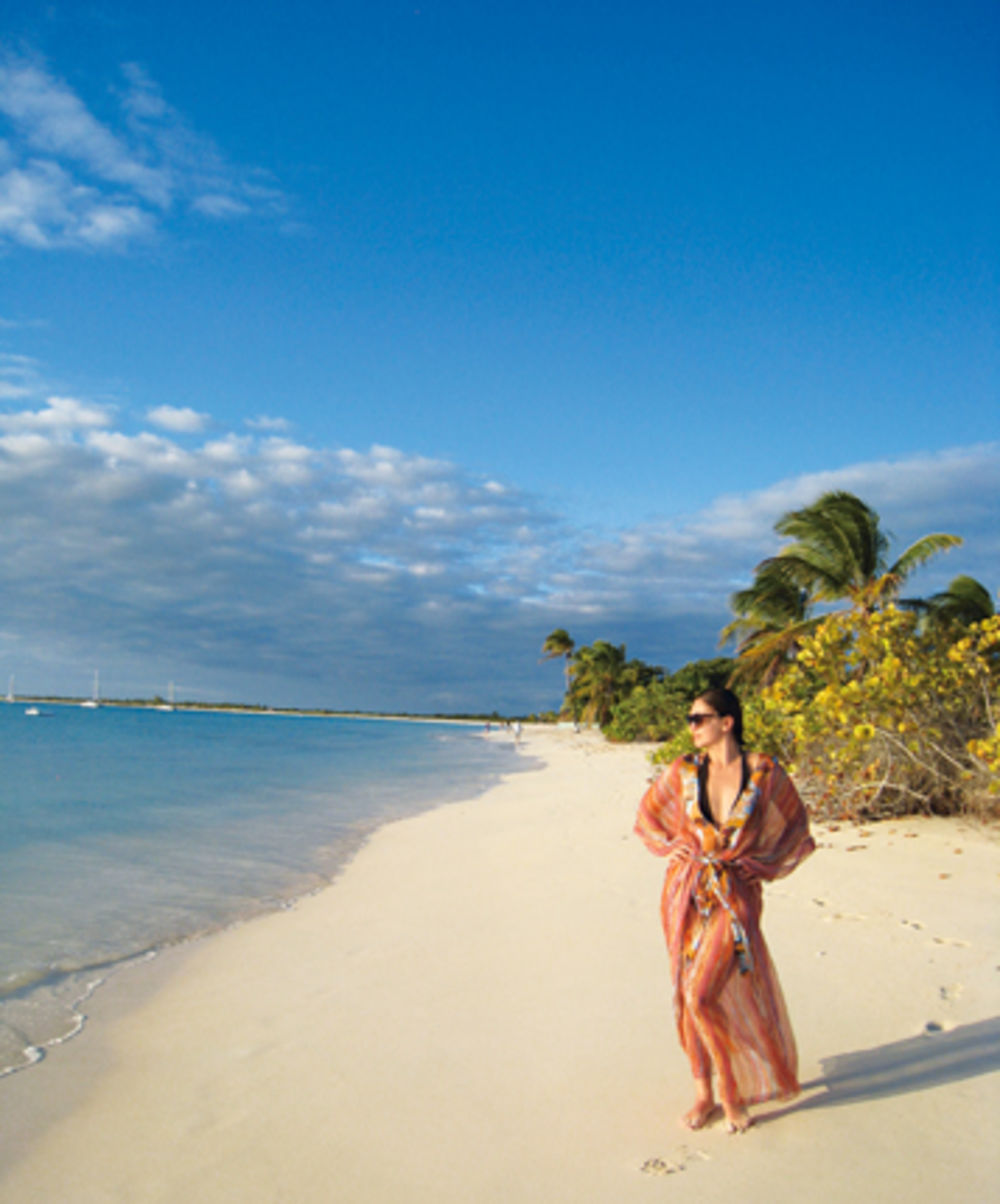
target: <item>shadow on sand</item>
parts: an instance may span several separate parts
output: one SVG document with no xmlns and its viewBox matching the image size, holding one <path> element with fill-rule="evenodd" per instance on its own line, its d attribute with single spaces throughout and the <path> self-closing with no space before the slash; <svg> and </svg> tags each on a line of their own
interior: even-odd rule
<svg viewBox="0 0 1000 1204">
<path fill-rule="evenodd" d="M 911 1092 L 1000 1070 L 1000 1017 L 990 1019 L 958 1027 L 948 1032 L 930 1031 L 919 1036 L 870 1049 L 832 1056 L 821 1060 L 822 1076 L 803 1084 L 803 1090 L 820 1092 L 758 1119 L 760 1124 L 790 1113 L 851 1103 Z"/>
</svg>

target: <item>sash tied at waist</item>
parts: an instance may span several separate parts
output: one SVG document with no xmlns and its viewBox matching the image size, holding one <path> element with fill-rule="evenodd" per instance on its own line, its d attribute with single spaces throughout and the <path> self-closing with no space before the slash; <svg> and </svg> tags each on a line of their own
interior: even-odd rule
<svg viewBox="0 0 1000 1204">
<path fill-rule="evenodd" d="M 692 887 L 692 900 L 702 918 L 707 921 L 714 909 L 720 906 L 728 913 L 735 955 L 741 973 L 745 974 L 753 970 L 753 959 L 747 934 L 733 907 L 731 900 L 731 880 L 736 870 L 728 861 L 712 853 L 705 852 L 695 853 L 691 848 L 682 846 L 676 850 L 682 859 L 696 864 L 698 868 Z"/>
</svg>

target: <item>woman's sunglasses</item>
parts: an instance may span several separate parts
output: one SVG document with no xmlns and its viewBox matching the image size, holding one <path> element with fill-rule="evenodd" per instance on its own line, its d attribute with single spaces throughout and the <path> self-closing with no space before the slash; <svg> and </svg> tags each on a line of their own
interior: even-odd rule
<svg viewBox="0 0 1000 1204">
<path fill-rule="evenodd" d="M 700 727 L 702 723 L 710 719 L 720 717 L 714 713 L 702 712 L 704 713 L 692 713 L 687 715 L 686 720 L 689 726 Z"/>
</svg>

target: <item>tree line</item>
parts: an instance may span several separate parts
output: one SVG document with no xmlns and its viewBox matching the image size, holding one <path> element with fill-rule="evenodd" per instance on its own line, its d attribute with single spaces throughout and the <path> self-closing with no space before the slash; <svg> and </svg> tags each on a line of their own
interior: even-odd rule
<svg viewBox="0 0 1000 1204">
<path fill-rule="evenodd" d="M 815 806 L 841 814 L 884 814 L 906 811 L 997 811 L 1000 800 L 1000 623 L 990 591 L 973 577 L 956 576 L 945 590 L 923 599 L 902 596 L 913 570 L 963 541 L 956 534 L 928 533 L 895 556 L 877 513 L 854 494 L 836 490 L 782 516 L 774 526 L 783 546 L 756 566 L 751 584 L 730 596 L 733 617 L 720 634 L 720 644 L 736 643 L 735 655 L 692 662 L 674 672 L 627 657 L 625 647 L 602 640 L 578 648 L 564 627 L 552 631 L 543 644 L 543 657 L 563 660 L 566 683 L 561 716 L 600 727 L 610 739 L 663 741 L 662 760 L 689 747 L 684 717 L 690 700 L 709 686 L 727 684 L 741 692 L 750 744 L 776 754 L 808 776 Z"/>
</svg>

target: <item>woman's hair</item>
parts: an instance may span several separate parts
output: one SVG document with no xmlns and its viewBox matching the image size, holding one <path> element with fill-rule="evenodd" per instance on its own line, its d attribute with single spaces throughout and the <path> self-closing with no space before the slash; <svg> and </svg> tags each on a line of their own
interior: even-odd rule
<svg viewBox="0 0 1000 1204">
<path fill-rule="evenodd" d="M 699 694 L 697 700 L 705 703 L 709 706 L 721 717 L 733 717 L 733 724 L 732 733 L 737 744 L 743 748 L 743 720 L 741 704 L 736 694 L 728 688 L 722 687 L 712 687 Z"/>
</svg>

